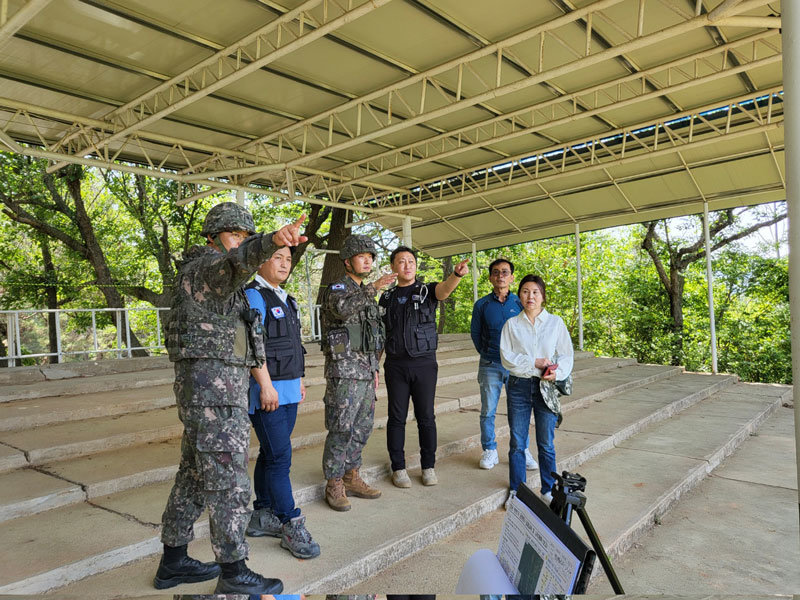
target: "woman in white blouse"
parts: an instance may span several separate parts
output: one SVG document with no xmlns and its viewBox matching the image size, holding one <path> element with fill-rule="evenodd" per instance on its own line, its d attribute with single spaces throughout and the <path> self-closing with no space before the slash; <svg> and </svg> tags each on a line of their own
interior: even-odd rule
<svg viewBox="0 0 800 600">
<path fill-rule="evenodd" d="M 518 294 L 523 306 L 523 312 L 507 321 L 501 333 L 500 350 L 502 364 L 510 373 L 508 387 L 508 420 L 511 433 L 509 456 L 510 488 L 509 501 L 515 496 L 520 483 L 526 481 L 524 449 L 530 426 L 531 411 L 534 415 L 542 498 L 549 503 L 552 499 L 554 478 L 550 473 L 556 471 L 554 434 L 558 416 L 547 407 L 540 388 L 540 380 L 552 382 L 565 379 L 573 369 L 573 349 L 570 336 L 562 319 L 545 310 L 546 298 L 546 285 L 540 276 L 527 275 L 520 281 Z M 557 368 L 548 371 L 548 367 L 555 364 L 557 358 Z"/>
</svg>

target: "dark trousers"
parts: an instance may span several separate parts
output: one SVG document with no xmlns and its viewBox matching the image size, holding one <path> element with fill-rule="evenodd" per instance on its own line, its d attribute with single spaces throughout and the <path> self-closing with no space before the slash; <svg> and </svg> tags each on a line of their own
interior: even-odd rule
<svg viewBox="0 0 800 600">
<path fill-rule="evenodd" d="M 254 509 L 269 508 L 284 523 L 300 515 L 301 511 L 295 506 L 290 478 L 291 459 L 292 455 L 291 436 L 296 420 L 298 404 L 294 403 L 279 406 L 275 411 L 269 412 L 258 409 L 249 417 L 260 443 L 260 448 L 254 471 L 254 486 L 256 497 Z"/>
<path fill-rule="evenodd" d="M 388 359 L 384 368 L 388 399 L 387 445 L 393 472 L 405 468 L 404 444 L 405 440 L 405 427 L 408 414 L 409 398 L 413 403 L 413 408 L 418 429 L 421 454 L 421 468 L 434 468 L 437 443 L 437 436 L 434 409 L 434 399 L 439 365 L 435 362 L 418 366 L 394 365 Z"/>
</svg>

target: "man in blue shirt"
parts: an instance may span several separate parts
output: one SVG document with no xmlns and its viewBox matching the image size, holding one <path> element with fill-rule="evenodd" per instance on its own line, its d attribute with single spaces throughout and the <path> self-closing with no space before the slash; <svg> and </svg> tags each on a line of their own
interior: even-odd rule
<svg viewBox="0 0 800 600">
<path fill-rule="evenodd" d="M 290 438 L 296 421 L 298 404 L 305 398 L 305 388 L 301 379 L 304 374 L 304 350 L 301 339 L 298 304 L 280 285 L 288 278 L 291 268 L 291 249 L 283 246 L 261 265 L 255 279 L 245 290 L 251 308 L 260 312 L 265 345 L 266 363 L 258 368 L 251 369 L 249 396 L 249 416 L 260 443 L 260 448 L 254 472 L 254 485 L 256 496 L 253 513 L 246 531 L 247 536 L 269 536 L 281 538 L 281 546 L 298 558 L 306 559 L 320 555 L 320 547 L 312 538 L 305 526 L 305 517 L 295 505 L 289 475 L 292 451 Z"/>
<path fill-rule="evenodd" d="M 509 259 L 498 258 L 489 265 L 489 279 L 494 291 L 479 299 L 474 305 L 471 322 L 471 337 L 474 345 L 480 356 L 478 375 L 481 397 L 480 429 L 483 453 L 479 464 L 482 469 L 490 469 L 499 462 L 494 427 L 496 409 L 502 387 L 508 385 L 509 372 L 501 365 L 500 352 L 500 337 L 505 322 L 522 311 L 522 305 L 517 295 L 510 291 L 510 286 L 514 280 L 514 265 Z M 528 443 L 526 439 L 525 449 L 526 469 L 531 470 L 539 467 L 528 450 Z"/>
</svg>

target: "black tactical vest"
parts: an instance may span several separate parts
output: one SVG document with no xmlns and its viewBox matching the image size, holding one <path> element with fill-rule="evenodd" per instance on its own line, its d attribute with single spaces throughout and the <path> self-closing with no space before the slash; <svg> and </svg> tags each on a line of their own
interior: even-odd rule
<svg viewBox="0 0 800 600">
<path fill-rule="evenodd" d="M 385 347 L 387 355 L 396 355 L 403 352 L 403 341 L 407 354 L 412 357 L 422 356 L 434 352 L 438 345 L 438 339 L 435 316 L 436 303 L 427 298 L 428 289 L 421 281 L 415 281 L 407 301 L 402 305 L 393 301 L 398 289 L 397 285 L 383 293 L 386 300 L 386 312 L 383 317 L 386 329 L 386 342 Z"/>
<path fill-rule="evenodd" d="M 266 307 L 266 314 L 264 324 L 264 341 L 267 367 L 272 380 L 287 380 L 299 378 L 304 376 L 304 359 L 305 349 L 302 344 L 297 302 L 292 296 L 288 296 L 286 306 L 279 300 L 278 296 L 273 290 L 260 286 L 254 280 L 245 289 L 256 289 L 263 299 Z"/>
</svg>

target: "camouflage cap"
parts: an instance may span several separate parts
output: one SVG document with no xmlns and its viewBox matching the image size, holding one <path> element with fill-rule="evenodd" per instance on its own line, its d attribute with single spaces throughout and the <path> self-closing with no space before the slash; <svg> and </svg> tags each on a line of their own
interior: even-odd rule
<svg viewBox="0 0 800 600">
<path fill-rule="evenodd" d="M 340 258 L 344 260 L 348 259 L 355 255 L 362 253 L 372 253 L 373 259 L 377 258 L 377 250 L 373 241 L 369 236 L 355 234 L 349 236 L 345 239 L 339 252 Z"/>
<path fill-rule="evenodd" d="M 215 235 L 221 232 L 230 231 L 245 231 L 252 235 L 256 232 L 255 226 L 251 213 L 244 207 L 234 202 L 223 202 L 212 207 L 209 211 L 206 216 L 201 234 L 202 236 Z"/>
</svg>

